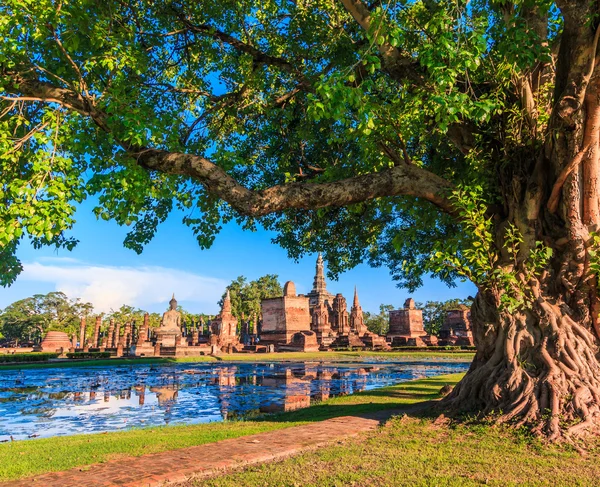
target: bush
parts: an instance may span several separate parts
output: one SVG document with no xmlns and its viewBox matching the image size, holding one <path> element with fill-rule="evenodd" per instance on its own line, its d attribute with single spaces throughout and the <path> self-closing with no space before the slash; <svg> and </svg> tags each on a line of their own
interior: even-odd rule
<svg viewBox="0 0 600 487">
<path fill-rule="evenodd" d="M 396 351 L 449 351 L 453 352 L 472 351 L 476 350 L 476 346 L 429 346 L 425 347 L 403 346 L 398 347 L 394 347 L 393 350 Z"/>
<path fill-rule="evenodd" d="M 44 362 L 58 357 L 60 355 L 57 353 L 51 353 L 33 352 L 31 353 L 0 354 L 0 363 L 28 362 Z"/>
<path fill-rule="evenodd" d="M 101 359 L 110 358 L 111 354 L 110 352 L 72 352 L 65 355 L 71 359 Z"/>
</svg>

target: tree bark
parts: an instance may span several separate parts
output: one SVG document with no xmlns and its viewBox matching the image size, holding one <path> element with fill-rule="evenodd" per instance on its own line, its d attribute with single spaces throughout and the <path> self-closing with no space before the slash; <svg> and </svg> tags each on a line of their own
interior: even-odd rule
<svg viewBox="0 0 600 487">
<path fill-rule="evenodd" d="M 553 440 L 594 431 L 598 428 L 600 416 L 600 364 L 598 360 L 598 337 L 590 327 L 589 319 L 575 313 L 562 291 L 541 290 L 551 282 L 530 284 L 531 290 L 537 297 L 526 309 L 513 314 L 499 310 L 499 296 L 489 292 L 481 292 L 477 295 L 471 314 L 477 353 L 467 375 L 444 401 L 444 407 L 453 412 L 475 412 L 481 416 L 492 415 L 497 422 L 511 422 L 520 425 L 527 424 L 534 431 Z"/>
<path fill-rule="evenodd" d="M 545 205 L 539 205 L 544 192 L 538 192 L 535 199 L 530 192 L 524 199 L 504 189 L 509 211 L 507 220 L 498 225 L 498 270 L 513 272 L 519 284 L 511 286 L 481 286 L 472 309 L 472 323 L 477 354 L 467 374 L 442 405 L 452 412 L 477 412 L 480 416 L 493 415 L 496 421 L 528 426 L 534 431 L 553 440 L 566 439 L 600 430 L 600 340 L 598 283 L 593 264 L 600 256 L 594 237 L 600 227 L 598 182 L 600 141 L 600 81 L 593 77 L 585 94 L 585 103 L 576 118 L 570 115 L 568 129 L 563 120 L 555 122 L 561 131 L 557 141 L 547 145 L 547 164 L 558 168 L 553 191 L 548 195 Z M 507 259 L 503 231 L 509 221 L 525 235 L 516 263 Z M 539 241 L 552 250 L 553 257 L 546 268 L 534 273 L 529 256 Z M 503 295 L 507 293 L 524 304 L 517 311 L 509 312 L 503 304 Z M 515 174 L 511 187 L 522 187 L 522 182 Z"/>
</svg>

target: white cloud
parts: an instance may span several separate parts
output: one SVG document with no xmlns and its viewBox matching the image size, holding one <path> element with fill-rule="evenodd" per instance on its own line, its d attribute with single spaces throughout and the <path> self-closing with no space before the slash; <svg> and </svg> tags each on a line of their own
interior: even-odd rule
<svg viewBox="0 0 600 487">
<path fill-rule="evenodd" d="M 23 272 L 18 279 L 22 281 L 34 281 L 54 284 L 55 290 L 63 292 L 71 298 L 80 298 L 84 301 L 92 303 L 96 312 L 108 312 L 111 308 L 117 309 L 124 304 L 151 310 L 165 310 L 173 292 L 179 302 L 194 303 L 192 311 L 200 311 L 214 313 L 218 311 L 216 304 L 228 283 L 221 279 L 196 274 L 182 270 L 155 266 L 132 267 L 120 266 L 106 266 L 94 265 L 71 259 L 50 258 L 39 262 L 25 263 Z"/>
</svg>

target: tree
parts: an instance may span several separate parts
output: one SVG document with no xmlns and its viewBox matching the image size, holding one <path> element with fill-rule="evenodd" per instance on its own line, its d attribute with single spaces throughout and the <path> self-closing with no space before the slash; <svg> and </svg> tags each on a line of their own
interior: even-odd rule
<svg viewBox="0 0 600 487">
<path fill-rule="evenodd" d="M 93 311 L 93 306 L 89 303 L 83 303 L 79 300 L 70 300 L 63 292 L 52 292 L 45 295 L 38 294 L 12 303 L 0 313 L 0 329 L 5 339 L 17 342 L 29 341 L 33 339 L 40 340 L 46 332 L 52 330 L 65 332 L 69 334 L 79 333 L 80 319 Z"/>
<path fill-rule="evenodd" d="M 415 304 L 418 309 L 422 309 L 423 313 L 423 317 L 424 327 L 428 334 L 438 335 L 446 316 L 447 311 L 455 309 L 460 305 L 472 306 L 472 299 L 452 299 L 443 302 L 437 301 L 428 301 L 424 304 L 420 303 Z"/>
<path fill-rule="evenodd" d="M 112 318 L 116 323 L 123 324 L 136 322 L 138 328 L 143 322 L 145 312 L 144 310 L 127 305 L 123 305 L 117 310 L 111 309 L 104 319 L 105 323 L 110 321 Z M 156 323 L 156 316 L 155 317 L 153 325 L 158 327 L 160 323 L 160 316 L 158 316 L 158 323 Z M 159 315 L 157 313 L 153 313 L 153 315 Z"/>
<path fill-rule="evenodd" d="M 381 304 L 379 314 L 376 314 L 368 312 L 364 312 L 364 321 L 369 331 L 381 335 L 386 335 L 389 329 L 389 312 L 394 309 L 395 309 L 393 305 L 389 305 Z"/>
<path fill-rule="evenodd" d="M 185 2 L 75 2 L 5 0 L 0 8 L 1 135 L 0 238 L 2 283 L 10 283 L 22 268 L 15 251 L 25 237 L 35 244 L 71 247 L 74 204 L 93 194 L 97 199 L 96 216 L 132 227 L 124 245 L 139 252 L 174 206 L 197 210 L 185 218 L 203 248 L 211 244 L 222 223 L 235 218 L 248 230 L 259 224 L 278 233 L 275 240 L 295 256 L 323 249 L 333 275 L 360 262 L 388 266 L 400 285 L 415 288 L 427 273 L 451 283 L 458 277 L 472 280 L 479 289 L 471 310 L 477 354 L 469 373 L 444 401 L 450 411 L 502 412 L 497 421 L 524 423 L 553 438 L 597 430 L 600 414 L 600 365 L 596 356 L 600 332 L 597 282 L 600 212 L 598 176 L 600 105 L 598 1 L 574 0 L 507 2 L 363 2 L 359 0 Z"/>
<path fill-rule="evenodd" d="M 232 308 L 232 313 L 240 322 L 251 320 L 256 327 L 256 321 L 262 319 L 261 304 L 260 304 L 263 299 L 280 296 L 284 293 L 280 284 L 279 284 L 277 275 L 268 274 L 253 281 L 247 282 L 245 276 L 239 276 L 225 289 L 229 291 Z M 219 301 L 219 305 L 222 306 L 225 292 L 223 298 Z"/>
</svg>

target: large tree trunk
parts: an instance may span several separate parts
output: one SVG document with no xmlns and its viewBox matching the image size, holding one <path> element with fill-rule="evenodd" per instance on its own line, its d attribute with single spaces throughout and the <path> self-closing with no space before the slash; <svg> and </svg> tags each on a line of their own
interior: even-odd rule
<svg viewBox="0 0 600 487">
<path fill-rule="evenodd" d="M 444 405 L 454 411 L 475 411 L 484 415 L 493 414 L 497 421 L 530 425 L 534 431 L 554 439 L 600 431 L 600 365 L 599 356 L 600 336 L 597 264 L 600 258 L 595 233 L 600 228 L 599 197 L 600 80 L 592 79 L 581 111 L 571 124 L 557 123 L 555 132 L 539 157 L 535 170 L 526 172 L 535 175 L 528 181 L 514 171 L 502 189 L 506 207 L 505 218 L 497 226 L 496 251 L 500 257 L 496 266 L 517 276 L 517 284 L 509 286 L 481 286 L 472 309 L 472 321 L 477 354 L 465 378 L 445 400 Z M 539 242 L 552 249 L 552 258 L 545 268 L 532 272 L 529 255 Z M 505 234 L 508 223 L 517 227 L 524 239 L 517 257 L 507 255 Z M 507 293 L 523 304 L 510 312 L 502 303 L 502 296 Z"/>
</svg>

